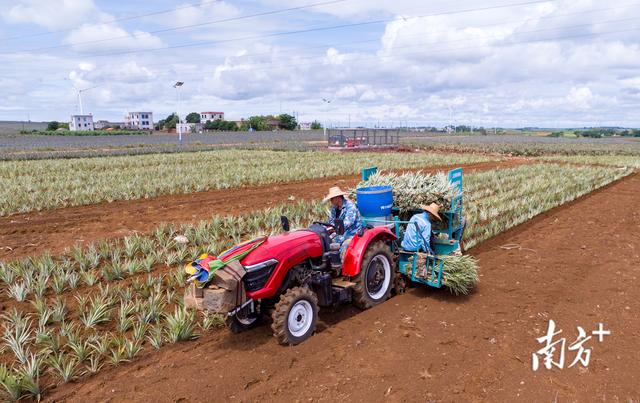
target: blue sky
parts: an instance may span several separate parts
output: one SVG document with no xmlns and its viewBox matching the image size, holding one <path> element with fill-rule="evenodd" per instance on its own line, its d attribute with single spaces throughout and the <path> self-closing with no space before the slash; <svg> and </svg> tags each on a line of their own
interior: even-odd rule
<svg viewBox="0 0 640 403">
<path fill-rule="evenodd" d="M 0 83 L 4 93 L 0 100 L 0 120 L 65 120 L 79 109 L 75 89 L 92 88 L 83 93 L 84 110 L 99 119 L 121 121 L 127 111 L 152 110 L 157 120 L 178 109 L 174 81 L 184 81 L 180 112 L 222 110 L 230 120 L 257 114 L 297 113 L 301 121 L 321 120 L 333 125 L 374 124 L 444 125 L 450 122 L 483 126 L 543 126 L 547 127 L 609 125 L 640 126 L 637 110 L 640 102 L 640 3 L 628 1 L 563 0 L 553 1 L 500 0 L 488 1 L 331 0 L 195 1 L 0 0 Z"/>
</svg>

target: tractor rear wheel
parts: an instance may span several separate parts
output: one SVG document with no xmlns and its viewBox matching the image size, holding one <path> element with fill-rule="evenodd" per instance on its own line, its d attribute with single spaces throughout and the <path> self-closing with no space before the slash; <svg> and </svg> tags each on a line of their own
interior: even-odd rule
<svg viewBox="0 0 640 403">
<path fill-rule="evenodd" d="M 272 316 L 273 321 L 272 328 L 274 335 L 280 344 L 287 345 L 295 345 L 300 343 L 307 339 L 314 333 L 316 326 L 318 314 L 318 305 L 317 296 L 307 287 L 295 287 L 288 290 L 280 297 L 280 301 L 276 304 Z"/>
<path fill-rule="evenodd" d="M 370 244 L 362 261 L 360 273 L 352 280 L 356 284 L 353 288 L 353 294 L 354 304 L 361 309 L 368 309 L 388 299 L 394 282 L 394 258 L 389 246 L 381 241 Z"/>
</svg>

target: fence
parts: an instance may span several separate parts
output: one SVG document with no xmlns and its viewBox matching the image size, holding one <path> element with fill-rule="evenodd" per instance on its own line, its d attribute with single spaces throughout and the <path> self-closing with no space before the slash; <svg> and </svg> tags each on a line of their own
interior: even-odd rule
<svg viewBox="0 0 640 403">
<path fill-rule="evenodd" d="M 399 146 L 400 133 L 400 129 L 327 129 L 328 144 L 329 148 L 346 148 L 350 149 L 355 148 L 389 148 Z"/>
</svg>

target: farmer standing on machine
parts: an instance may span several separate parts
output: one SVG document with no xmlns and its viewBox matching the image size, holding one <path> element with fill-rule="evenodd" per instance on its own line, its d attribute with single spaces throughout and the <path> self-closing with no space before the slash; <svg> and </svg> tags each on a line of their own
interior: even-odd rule
<svg viewBox="0 0 640 403">
<path fill-rule="evenodd" d="M 345 197 L 347 193 L 343 191 L 338 187 L 331 187 L 329 190 L 329 194 L 322 200 L 325 202 L 330 201 L 332 205 L 328 222 L 332 225 L 335 225 L 337 219 L 342 220 L 344 228 L 344 233 L 341 235 L 337 235 L 332 241 L 343 244 L 354 236 L 362 226 L 362 222 L 359 211 L 354 203 Z"/>
<path fill-rule="evenodd" d="M 431 248 L 432 225 L 431 223 L 434 218 L 441 221 L 442 220 L 438 213 L 439 213 L 439 205 L 435 203 L 431 203 L 430 205 L 425 205 L 419 206 L 425 211 L 422 213 L 416 214 L 412 217 L 407 225 L 406 230 L 401 244 L 402 250 L 414 252 L 423 251 L 431 255 L 435 255 L 432 246 Z"/>
</svg>

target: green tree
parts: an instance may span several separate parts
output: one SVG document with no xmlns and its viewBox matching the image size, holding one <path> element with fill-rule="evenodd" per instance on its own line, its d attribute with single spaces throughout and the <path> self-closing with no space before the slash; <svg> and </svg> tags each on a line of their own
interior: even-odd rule
<svg viewBox="0 0 640 403">
<path fill-rule="evenodd" d="M 262 131 L 268 129 L 266 121 L 267 121 L 267 118 L 263 116 L 250 116 L 243 124 L 243 130 L 249 130 L 247 129 L 251 128 L 254 130 Z"/>
<path fill-rule="evenodd" d="M 316 120 L 314 120 L 311 124 L 311 129 L 314 130 L 318 130 L 322 129 L 322 124 Z"/>
<path fill-rule="evenodd" d="M 221 120 L 213 120 L 215 121 L 208 120 L 204 125 L 204 129 L 209 130 L 237 131 L 239 129 L 235 123 L 236 122 Z"/>
<path fill-rule="evenodd" d="M 286 130 L 294 130 L 297 128 L 298 124 L 294 116 L 287 114 L 282 114 L 277 117 L 279 121 L 279 128 Z"/>
<path fill-rule="evenodd" d="M 178 118 L 176 114 L 172 113 L 163 120 L 163 125 L 164 129 L 175 129 L 178 122 Z"/>
<path fill-rule="evenodd" d="M 186 122 L 189 123 L 199 123 L 201 122 L 201 118 L 199 113 L 193 112 L 191 113 L 189 113 L 186 117 Z"/>
<path fill-rule="evenodd" d="M 53 131 L 57 130 L 60 126 L 60 125 L 58 121 L 52 121 L 48 123 L 47 128 L 48 131 Z"/>
</svg>

